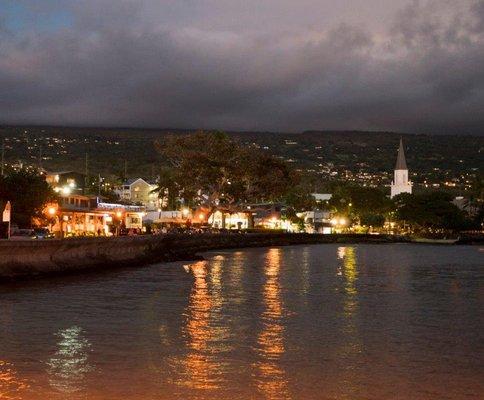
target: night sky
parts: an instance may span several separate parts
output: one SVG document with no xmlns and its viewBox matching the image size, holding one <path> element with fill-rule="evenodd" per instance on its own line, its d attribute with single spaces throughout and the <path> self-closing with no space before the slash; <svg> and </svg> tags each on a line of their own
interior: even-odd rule
<svg viewBox="0 0 484 400">
<path fill-rule="evenodd" d="M 484 0 L 179 0 L 0 0 L 0 123 L 68 125 L 290 131 L 334 129 L 387 130 L 410 132 L 470 134 L 484 134 Z"/>
</svg>

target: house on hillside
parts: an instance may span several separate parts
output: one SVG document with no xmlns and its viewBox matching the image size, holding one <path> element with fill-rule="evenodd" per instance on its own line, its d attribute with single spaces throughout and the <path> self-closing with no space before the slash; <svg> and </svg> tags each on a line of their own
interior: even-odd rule
<svg viewBox="0 0 484 400">
<path fill-rule="evenodd" d="M 142 178 L 134 178 L 126 181 L 119 187 L 114 190 L 121 200 L 143 205 L 148 210 L 156 210 L 161 206 L 158 194 L 153 192 L 157 187 L 157 185 L 146 181 Z"/>
<path fill-rule="evenodd" d="M 66 195 L 73 193 L 79 194 L 83 193 L 86 185 L 86 175 L 78 172 L 73 171 L 69 171 L 51 172 L 45 171 L 45 179 L 48 184 L 52 187 L 55 192 L 60 193 Z"/>
</svg>

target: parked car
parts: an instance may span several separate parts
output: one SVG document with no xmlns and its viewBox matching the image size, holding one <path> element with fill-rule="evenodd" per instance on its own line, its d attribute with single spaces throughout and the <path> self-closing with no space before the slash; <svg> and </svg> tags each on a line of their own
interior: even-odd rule
<svg viewBox="0 0 484 400">
<path fill-rule="evenodd" d="M 32 238 L 35 239 L 47 239 L 54 238 L 54 234 L 50 232 L 48 228 L 34 228 L 33 231 Z"/>
</svg>

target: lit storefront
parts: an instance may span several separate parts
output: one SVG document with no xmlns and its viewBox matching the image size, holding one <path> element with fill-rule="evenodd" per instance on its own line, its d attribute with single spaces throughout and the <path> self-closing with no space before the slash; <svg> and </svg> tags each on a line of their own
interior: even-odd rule
<svg viewBox="0 0 484 400">
<path fill-rule="evenodd" d="M 141 231 L 143 227 L 143 217 L 145 214 L 143 207 L 125 205 L 100 202 L 99 197 L 94 197 L 78 195 L 61 196 L 59 204 L 49 205 L 44 212 L 49 218 L 51 222 L 50 226 L 50 230 L 60 236 L 108 236 L 118 234 L 123 230 L 128 230 Z"/>
<path fill-rule="evenodd" d="M 236 229 L 248 229 L 250 225 L 250 220 L 251 214 L 246 212 L 228 212 L 224 210 L 217 210 L 210 215 L 208 222 L 211 226 L 215 228 Z"/>
</svg>

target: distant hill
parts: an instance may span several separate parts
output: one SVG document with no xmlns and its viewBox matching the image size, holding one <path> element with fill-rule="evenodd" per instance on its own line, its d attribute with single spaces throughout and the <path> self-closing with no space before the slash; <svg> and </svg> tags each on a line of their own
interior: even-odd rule
<svg viewBox="0 0 484 400">
<path fill-rule="evenodd" d="M 454 182 L 456 186 L 463 185 L 484 168 L 484 136 L 419 135 L 387 132 L 340 131 L 307 131 L 300 133 L 250 132 L 227 132 L 236 139 L 244 143 L 254 145 L 284 159 L 306 173 L 315 175 L 321 179 L 347 179 L 374 185 L 384 185 L 389 183 L 394 165 L 399 138 L 403 138 L 412 179 L 421 185 L 450 182 Z M 90 174 L 100 173 L 114 177 L 123 175 L 126 159 L 128 176 L 156 177 L 158 166 L 164 162 L 153 146 L 154 141 L 161 139 L 169 133 L 185 134 L 194 131 L 171 129 L 92 128 L 3 126 L 0 130 L 0 138 L 5 138 L 6 160 L 11 163 L 20 160 L 25 163 L 38 164 L 40 155 L 43 168 L 54 170 L 72 169 L 82 171 L 85 167 L 85 155 L 88 154 Z"/>
</svg>

